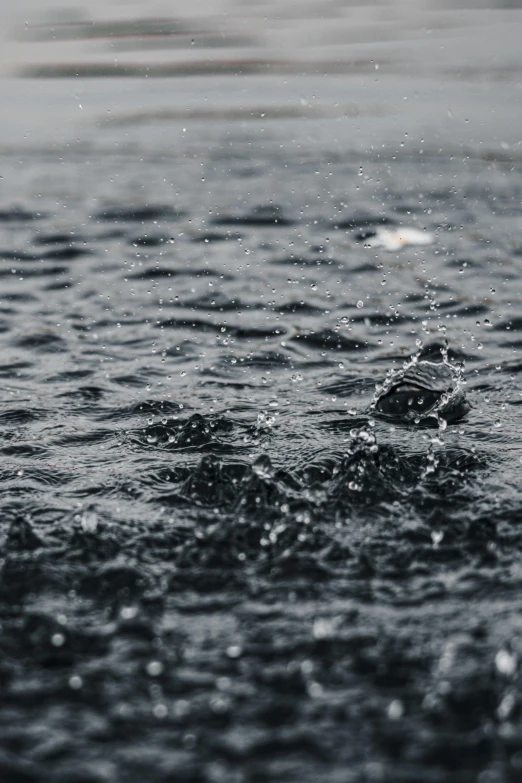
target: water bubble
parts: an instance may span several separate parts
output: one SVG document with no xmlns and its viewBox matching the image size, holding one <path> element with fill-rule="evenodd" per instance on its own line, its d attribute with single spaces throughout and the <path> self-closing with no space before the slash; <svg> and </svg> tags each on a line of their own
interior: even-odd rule
<svg viewBox="0 0 522 783">
<path fill-rule="evenodd" d="M 360 309 L 364 307 L 364 302 L 362 300 L 358 300 L 356 304 L 356 307 Z"/>
</svg>

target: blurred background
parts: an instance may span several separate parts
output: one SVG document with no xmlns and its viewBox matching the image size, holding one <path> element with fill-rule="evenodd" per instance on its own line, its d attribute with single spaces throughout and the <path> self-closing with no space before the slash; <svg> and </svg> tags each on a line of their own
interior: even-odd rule
<svg viewBox="0 0 522 783">
<path fill-rule="evenodd" d="M 18 146 L 24 144 L 104 143 L 96 131 L 118 123 L 120 140 L 140 141 L 136 126 L 214 117 L 273 120 L 302 116 L 313 122 L 321 117 L 345 122 L 321 124 L 321 132 L 341 136 L 343 145 L 366 148 L 373 145 L 408 143 L 515 150 L 519 142 L 519 105 L 522 85 L 522 0 L 194 0 L 188 3 L 183 0 L 68 0 L 22 0 L 0 6 L 0 51 L 1 97 L 4 107 L 0 144 Z"/>
</svg>

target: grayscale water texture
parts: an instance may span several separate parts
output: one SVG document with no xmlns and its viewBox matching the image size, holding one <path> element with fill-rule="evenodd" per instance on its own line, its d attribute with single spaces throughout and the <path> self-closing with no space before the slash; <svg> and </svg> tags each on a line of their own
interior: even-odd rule
<svg viewBox="0 0 522 783">
<path fill-rule="evenodd" d="M 24 1 L 9 9 L 2 3 L 0 170 L 0 453 L 0 780 L 10 783 L 516 783 L 522 778 L 522 384 L 522 167 L 520 127 L 522 8 L 516 2 L 329 2 L 55 3 Z M 469 413 L 445 427 L 386 420 L 370 407 L 377 387 L 414 356 L 439 361 L 448 346 L 447 361 L 462 370 Z M 382 232 L 417 228 L 432 244 L 382 247 Z"/>
</svg>

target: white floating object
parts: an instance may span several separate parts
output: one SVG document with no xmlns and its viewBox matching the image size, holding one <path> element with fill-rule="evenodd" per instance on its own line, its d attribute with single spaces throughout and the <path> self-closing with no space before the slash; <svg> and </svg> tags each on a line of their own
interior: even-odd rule
<svg viewBox="0 0 522 783">
<path fill-rule="evenodd" d="M 375 236 L 369 238 L 365 243 L 372 247 L 382 247 L 388 251 L 398 250 L 407 245 L 428 245 L 433 243 L 435 239 L 434 234 L 419 229 L 411 228 L 403 228 L 395 230 L 381 228 L 376 231 Z"/>
</svg>

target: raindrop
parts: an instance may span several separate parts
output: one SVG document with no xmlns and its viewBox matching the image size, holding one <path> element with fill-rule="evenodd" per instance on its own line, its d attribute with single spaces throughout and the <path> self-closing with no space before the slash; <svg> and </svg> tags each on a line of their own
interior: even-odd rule
<svg viewBox="0 0 522 783">
<path fill-rule="evenodd" d="M 51 640 L 52 645 L 56 647 L 62 647 L 65 642 L 65 636 L 61 633 L 56 633 L 52 635 Z"/>
<path fill-rule="evenodd" d="M 168 714 L 168 710 L 165 704 L 161 703 L 159 703 L 153 706 L 153 713 L 156 718 L 161 719 L 165 718 Z"/>
<path fill-rule="evenodd" d="M 271 461 L 268 455 L 262 454 L 256 459 L 252 465 L 253 470 L 260 478 L 267 479 L 271 478 L 274 474 L 274 469 L 272 465 Z"/>
<path fill-rule="evenodd" d="M 138 608 L 134 606 L 127 606 L 120 609 L 120 614 L 122 618 L 127 620 L 132 619 L 136 617 L 138 613 Z"/>
<path fill-rule="evenodd" d="M 164 668 L 163 664 L 159 661 L 154 660 L 149 662 L 146 667 L 147 674 L 152 677 L 156 677 L 163 673 Z"/>
<path fill-rule="evenodd" d="M 515 674 L 517 666 L 517 661 L 514 654 L 504 649 L 500 649 L 495 656 L 495 665 L 498 672 L 502 675 L 507 677 L 511 677 Z"/>
<path fill-rule="evenodd" d="M 390 720 L 397 720 L 403 717 L 404 711 L 404 707 L 402 701 L 398 699 L 394 699 L 389 705 L 388 708 L 387 713 Z"/>
<path fill-rule="evenodd" d="M 434 548 L 438 548 L 439 544 L 440 544 L 444 537 L 444 532 L 442 531 L 433 531 L 431 534 L 433 545 Z"/>
</svg>

